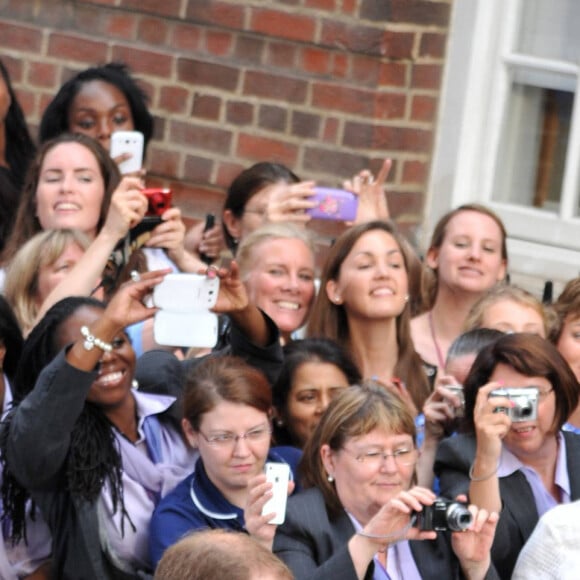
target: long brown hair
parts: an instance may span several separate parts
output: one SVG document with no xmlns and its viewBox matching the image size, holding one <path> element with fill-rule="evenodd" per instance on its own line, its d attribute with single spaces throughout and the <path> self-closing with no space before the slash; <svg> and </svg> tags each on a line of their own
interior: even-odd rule
<svg viewBox="0 0 580 580">
<path fill-rule="evenodd" d="M 116 164 L 98 142 L 82 134 L 63 134 L 43 144 L 39 150 L 29 169 L 18 208 L 13 229 L 2 256 L 2 262 L 6 264 L 19 249 L 23 245 L 36 234 L 43 230 L 36 216 L 36 193 L 42 168 L 46 155 L 56 146 L 67 143 L 77 143 L 85 147 L 92 153 L 96 160 L 104 182 L 104 194 L 97 229 L 100 230 L 105 221 L 112 195 L 120 180 L 120 174 Z"/>
<path fill-rule="evenodd" d="M 338 280 L 342 265 L 356 243 L 365 233 L 375 230 L 381 230 L 391 235 L 399 246 L 404 259 L 405 271 L 409 274 L 409 265 L 413 259 L 409 252 L 409 245 L 404 243 L 394 224 L 390 222 L 377 220 L 355 226 L 343 233 L 336 241 L 331 249 L 321 277 L 320 289 L 312 310 L 308 330 L 309 337 L 324 337 L 334 340 L 350 352 L 350 337 L 346 312 L 343 305 L 331 302 L 325 291 L 328 280 Z M 417 408 L 421 409 L 430 392 L 428 380 L 424 372 L 421 360 L 414 348 L 410 331 L 410 309 L 408 303 L 396 320 L 398 358 L 395 368 L 396 376 L 404 381 Z"/>
</svg>

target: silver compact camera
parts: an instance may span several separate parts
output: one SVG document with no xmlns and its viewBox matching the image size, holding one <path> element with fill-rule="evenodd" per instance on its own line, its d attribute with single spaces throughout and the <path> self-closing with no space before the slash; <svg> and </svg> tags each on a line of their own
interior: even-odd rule
<svg viewBox="0 0 580 580">
<path fill-rule="evenodd" d="M 465 411 L 465 402 L 464 389 L 462 385 L 457 384 L 453 385 L 444 385 L 445 387 L 460 399 L 460 407 L 454 409 L 455 417 L 464 417 Z"/>
<path fill-rule="evenodd" d="M 466 503 L 442 498 L 437 498 L 431 506 L 423 506 L 422 512 L 414 512 L 414 521 L 413 525 L 422 531 L 464 531 L 469 527 L 472 521 L 472 514 L 468 509 Z"/>
<path fill-rule="evenodd" d="M 535 387 L 513 388 L 509 388 L 496 389 L 489 394 L 489 397 L 502 397 L 507 398 L 514 403 L 514 407 L 496 407 L 495 412 L 502 412 L 506 414 L 511 418 L 512 422 L 521 422 L 537 419 L 537 410 L 539 390 Z"/>
</svg>

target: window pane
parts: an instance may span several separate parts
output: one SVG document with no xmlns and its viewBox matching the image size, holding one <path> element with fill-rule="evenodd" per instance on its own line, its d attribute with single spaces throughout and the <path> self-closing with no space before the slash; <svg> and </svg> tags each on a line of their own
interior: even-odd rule
<svg viewBox="0 0 580 580">
<path fill-rule="evenodd" d="M 572 92 L 544 88 L 513 82 L 512 89 L 499 150 L 496 178 L 493 199 L 499 201 L 554 211 L 559 211 L 560 200 L 574 95 Z"/>
<path fill-rule="evenodd" d="M 568 61 L 577 64 L 580 60 L 580 0 L 522 0 L 522 17 L 517 52 L 544 58 Z"/>
</svg>

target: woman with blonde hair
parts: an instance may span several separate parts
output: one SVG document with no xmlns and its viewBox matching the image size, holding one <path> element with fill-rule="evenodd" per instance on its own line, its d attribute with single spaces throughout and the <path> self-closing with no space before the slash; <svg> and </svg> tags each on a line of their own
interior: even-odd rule
<svg viewBox="0 0 580 580">
<path fill-rule="evenodd" d="M 307 231 L 292 224 L 271 223 L 259 228 L 243 239 L 238 248 L 236 258 L 250 301 L 266 313 L 276 324 L 280 330 L 282 341 L 287 344 L 293 333 L 305 324 L 309 315 L 315 294 L 315 259 L 314 246 Z"/>
<path fill-rule="evenodd" d="M 53 290 L 64 278 L 88 248 L 90 241 L 83 233 L 77 230 L 63 229 L 65 230 L 47 230 L 34 235 L 16 254 L 7 269 L 3 294 L 13 309 L 22 330 L 26 336 L 40 317 L 43 303 Z M 87 287 L 83 294 L 89 294 L 92 289 Z"/>
<path fill-rule="evenodd" d="M 415 351 L 410 333 L 409 278 L 409 264 L 413 258 L 408 254 L 408 248 L 391 222 L 371 221 L 350 228 L 339 237 L 332 247 L 321 277 L 321 284 L 308 327 L 309 336 L 330 338 L 350 352 L 365 378 L 374 378 L 396 389 L 416 411 L 421 409 L 430 392 L 430 387 L 419 356 Z"/>
<path fill-rule="evenodd" d="M 479 328 L 489 328 L 508 333 L 517 332 L 525 332 L 539 334 L 542 338 L 546 338 L 549 332 L 549 324 L 548 317 L 541 302 L 526 290 L 515 286 L 507 285 L 500 285 L 491 289 L 476 302 L 471 309 L 465 321 L 464 331 L 473 330 Z"/>
</svg>

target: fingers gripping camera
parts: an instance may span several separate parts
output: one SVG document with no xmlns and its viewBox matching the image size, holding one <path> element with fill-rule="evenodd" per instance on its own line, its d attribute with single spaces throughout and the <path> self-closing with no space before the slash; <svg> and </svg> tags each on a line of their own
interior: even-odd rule
<svg viewBox="0 0 580 580">
<path fill-rule="evenodd" d="M 512 422 L 520 422 L 534 420 L 537 418 L 537 409 L 539 394 L 537 387 L 509 388 L 497 389 L 489 393 L 489 398 L 496 397 L 501 397 L 506 398 L 514 403 L 514 407 L 505 407 L 499 406 L 494 409 L 494 412 L 501 412 L 505 413 L 511 418 Z"/>
<path fill-rule="evenodd" d="M 414 526 L 423 531 L 464 531 L 471 525 L 472 519 L 472 514 L 468 509 L 466 503 L 450 500 L 443 498 L 437 498 L 433 504 L 429 506 L 424 506 L 422 512 L 414 512 Z"/>
</svg>

